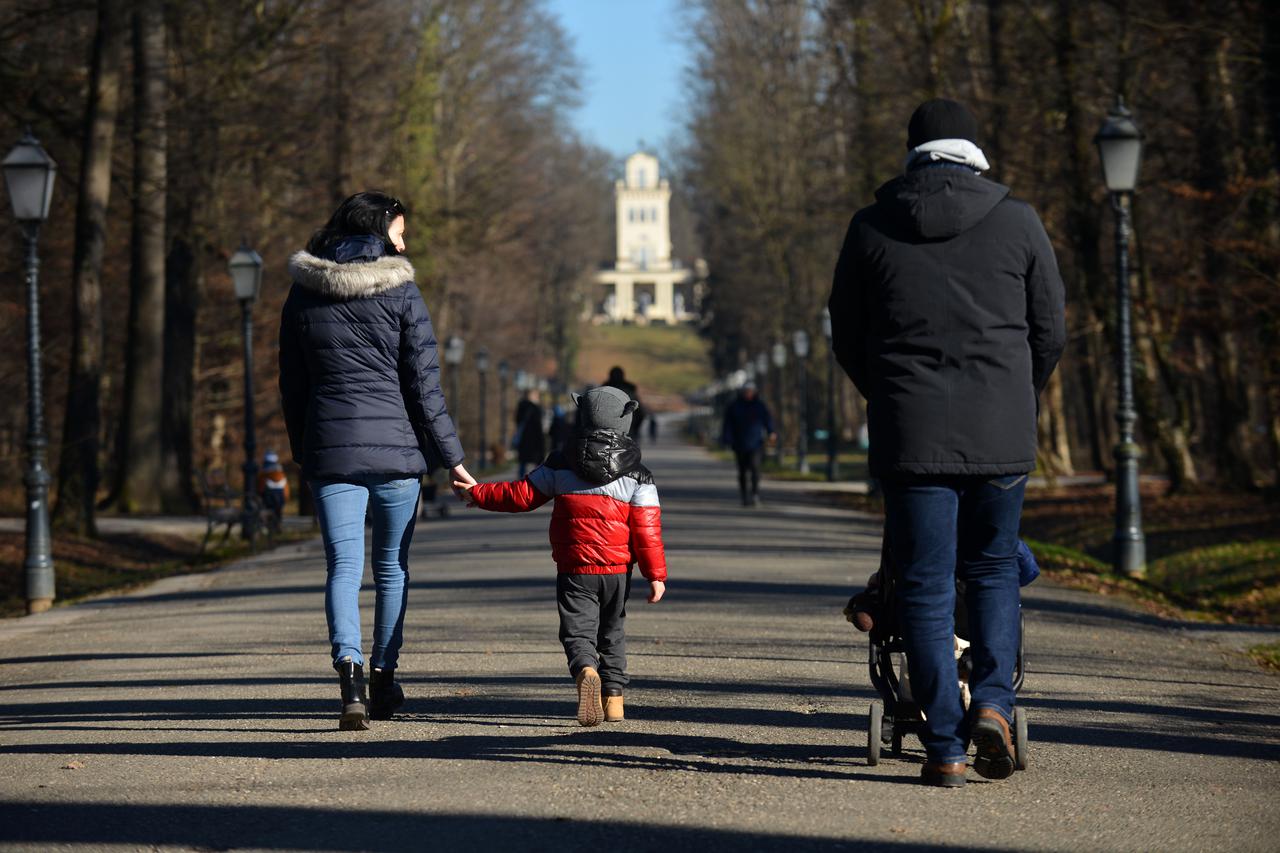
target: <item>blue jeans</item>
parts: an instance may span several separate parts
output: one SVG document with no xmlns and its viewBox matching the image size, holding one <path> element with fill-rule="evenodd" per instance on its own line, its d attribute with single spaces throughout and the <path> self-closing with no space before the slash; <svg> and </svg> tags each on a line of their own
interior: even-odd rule
<svg viewBox="0 0 1280 853">
<path fill-rule="evenodd" d="M 408 573 L 408 554 L 413 534 L 420 487 L 420 478 L 395 475 L 358 475 L 346 481 L 312 481 L 310 485 L 313 493 L 327 560 L 326 613 L 334 664 L 346 656 L 363 666 L 365 660 L 361 650 L 359 599 L 365 559 L 365 527 L 366 509 L 371 514 L 373 530 L 372 566 L 376 592 L 374 638 L 371 656 L 372 668 L 395 669 L 402 640 Z"/>
<path fill-rule="evenodd" d="M 973 667 L 970 677 L 971 708 L 992 708 L 1011 721 L 1014 698 L 1012 680 L 1020 640 L 1018 551 L 1020 518 L 1027 474 L 997 477 L 915 477 L 884 480 L 886 527 L 895 579 L 898 616 L 907 655 L 912 695 L 927 717 L 921 736 L 929 760 L 948 763 L 965 761 L 968 738 L 967 723 L 958 686 L 954 644 L 955 579 L 964 579 Z"/>
</svg>

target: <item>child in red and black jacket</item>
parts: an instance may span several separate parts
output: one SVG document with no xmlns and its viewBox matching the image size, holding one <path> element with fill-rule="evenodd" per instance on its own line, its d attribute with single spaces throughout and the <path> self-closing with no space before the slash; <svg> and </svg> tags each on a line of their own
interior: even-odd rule
<svg viewBox="0 0 1280 853">
<path fill-rule="evenodd" d="M 665 593 L 666 565 L 661 535 L 661 509 L 651 473 L 640 464 L 640 450 L 627 433 L 638 403 L 616 388 L 600 387 L 572 397 L 582 416 L 573 441 L 520 481 L 477 484 L 455 483 L 469 505 L 500 512 L 527 512 L 555 499 L 550 526 L 552 553 L 557 566 L 557 600 L 560 617 L 560 636 L 577 689 L 578 722 L 585 727 L 624 719 L 623 690 L 627 683 L 624 624 L 634 564 L 650 584 L 649 603 L 657 603 Z"/>
</svg>

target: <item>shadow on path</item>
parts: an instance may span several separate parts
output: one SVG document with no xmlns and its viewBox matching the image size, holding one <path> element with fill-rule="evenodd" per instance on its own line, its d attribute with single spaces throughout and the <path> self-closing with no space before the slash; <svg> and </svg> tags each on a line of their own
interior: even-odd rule
<svg viewBox="0 0 1280 853">
<path fill-rule="evenodd" d="M 567 853 L 574 851 L 661 851 L 680 850 L 808 853 L 821 850 L 893 851 L 897 853 L 929 853 L 957 848 L 934 844 L 852 841 L 742 831 L 549 818 L 513 817 L 484 814 L 413 814 L 400 812 L 289 807 L 203 805 L 198 806 L 72 803 L 38 804 L 0 801 L 0 814 L 9 841 L 30 844 L 118 844 L 226 849 L 249 847 L 272 850 L 295 849 L 334 851 L 423 849 L 427 838 L 432 849 L 522 850 Z"/>
</svg>

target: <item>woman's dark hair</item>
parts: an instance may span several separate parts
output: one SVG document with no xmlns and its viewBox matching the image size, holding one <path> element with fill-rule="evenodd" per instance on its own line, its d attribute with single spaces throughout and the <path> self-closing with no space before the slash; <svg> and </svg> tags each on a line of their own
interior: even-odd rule
<svg viewBox="0 0 1280 853">
<path fill-rule="evenodd" d="M 305 250 L 312 255 L 322 256 L 336 243 L 348 237 L 369 235 L 381 238 L 393 253 L 388 232 L 391 224 L 396 218 L 406 214 L 405 208 L 399 200 L 388 194 L 376 191 L 367 191 L 354 194 L 342 202 L 326 224 L 312 235 Z"/>
</svg>

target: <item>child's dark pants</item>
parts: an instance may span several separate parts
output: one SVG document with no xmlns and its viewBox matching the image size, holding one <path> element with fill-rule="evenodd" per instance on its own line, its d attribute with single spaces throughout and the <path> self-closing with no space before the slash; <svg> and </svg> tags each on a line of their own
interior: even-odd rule
<svg viewBox="0 0 1280 853">
<path fill-rule="evenodd" d="M 621 688 L 627 685 L 624 624 L 626 602 L 630 592 L 631 576 L 630 572 L 624 574 L 557 574 L 557 601 L 560 618 L 559 636 L 565 650 L 570 672 L 575 678 L 582 667 L 591 666 L 598 670 L 603 688 Z"/>
</svg>

